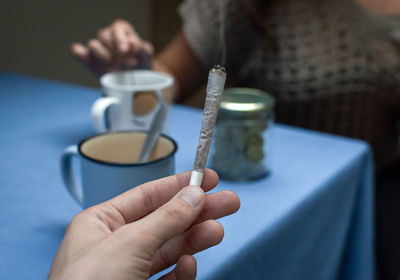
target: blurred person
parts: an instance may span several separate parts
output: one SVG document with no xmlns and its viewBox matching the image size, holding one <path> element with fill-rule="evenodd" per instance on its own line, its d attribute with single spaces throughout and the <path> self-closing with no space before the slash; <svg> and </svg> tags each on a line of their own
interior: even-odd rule
<svg viewBox="0 0 400 280">
<path fill-rule="evenodd" d="M 110 200 L 87 209 L 75 216 L 68 227 L 64 238 L 53 262 L 48 280 L 77 279 L 103 279 L 134 280 L 147 279 L 152 275 L 177 263 L 174 269 L 165 275 L 163 279 L 171 279 L 184 280 L 195 279 L 196 273 L 196 261 L 192 255 L 217 244 L 222 240 L 224 234 L 223 227 L 215 219 L 234 213 L 238 210 L 240 203 L 239 198 L 231 191 L 222 191 L 205 195 L 206 192 L 214 188 L 218 181 L 218 176 L 214 171 L 207 169 L 205 173 L 202 187 L 188 186 L 191 172 L 187 172 L 143 184 L 128 191 Z"/>
<path fill-rule="evenodd" d="M 310 0 L 306 1 L 276 0 L 227 1 L 221 0 L 185 0 L 178 9 L 183 22 L 181 29 L 161 52 L 155 55 L 151 44 L 141 39 L 130 23 L 124 20 L 118 20 L 98 32 L 97 37 L 92 39 L 86 44 L 75 43 L 71 47 L 73 55 L 88 66 L 97 76 L 112 70 L 140 68 L 146 60 L 151 59 L 153 69 L 174 75 L 176 82 L 177 100 L 181 101 L 206 82 L 207 71 L 213 64 L 223 63 L 228 72 L 227 86 L 235 86 L 259 88 L 274 95 L 277 101 L 276 122 L 367 140 L 373 149 L 376 167 L 376 213 L 378 273 L 381 279 L 399 279 L 400 267 L 397 263 L 400 258 L 400 215 L 394 214 L 399 212 L 400 152 L 400 1 L 394 0 Z"/>
</svg>

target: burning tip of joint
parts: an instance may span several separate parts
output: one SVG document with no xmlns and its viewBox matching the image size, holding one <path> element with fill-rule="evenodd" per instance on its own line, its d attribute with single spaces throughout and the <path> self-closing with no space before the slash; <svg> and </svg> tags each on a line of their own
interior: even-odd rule
<svg viewBox="0 0 400 280">
<path fill-rule="evenodd" d="M 218 65 L 214 65 L 213 68 L 213 69 L 222 71 L 222 72 L 226 73 L 226 70 L 224 66 L 217 64 Z"/>
</svg>

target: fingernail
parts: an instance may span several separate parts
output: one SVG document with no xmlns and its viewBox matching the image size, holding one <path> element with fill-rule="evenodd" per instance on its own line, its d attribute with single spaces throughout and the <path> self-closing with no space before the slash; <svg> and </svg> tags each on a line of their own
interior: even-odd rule
<svg viewBox="0 0 400 280">
<path fill-rule="evenodd" d="M 204 195 L 203 191 L 199 188 L 201 187 L 193 186 L 188 186 L 190 187 L 186 187 L 180 194 L 180 198 L 184 200 L 190 204 L 191 206 L 196 207 L 201 201 Z"/>
</svg>

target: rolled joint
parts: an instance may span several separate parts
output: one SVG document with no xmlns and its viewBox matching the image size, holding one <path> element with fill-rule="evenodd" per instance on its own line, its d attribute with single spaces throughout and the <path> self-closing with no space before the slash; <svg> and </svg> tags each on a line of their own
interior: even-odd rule
<svg viewBox="0 0 400 280">
<path fill-rule="evenodd" d="M 226 71 L 224 67 L 219 65 L 215 65 L 209 72 L 207 87 L 206 91 L 208 96 L 214 96 L 217 98 L 221 95 L 224 88 L 225 83 L 226 79 Z"/>
</svg>

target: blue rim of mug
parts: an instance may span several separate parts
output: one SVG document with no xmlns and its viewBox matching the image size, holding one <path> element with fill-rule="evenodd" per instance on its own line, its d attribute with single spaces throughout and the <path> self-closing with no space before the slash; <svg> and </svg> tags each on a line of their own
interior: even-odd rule
<svg viewBox="0 0 400 280">
<path fill-rule="evenodd" d="M 81 141 L 78 145 L 78 151 L 81 156 L 93 162 L 102 164 L 110 166 L 129 167 L 136 166 L 143 166 L 153 164 L 167 159 L 174 156 L 178 149 L 178 145 L 174 139 L 169 136 L 164 134 L 160 134 L 160 137 L 163 137 L 167 139 L 172 143 L 174 147 L 172 151 L 165 156 L 151 161 L 140 163 L 139 162 L 133 163 L 118 163 L 105 161 L 92 158 L 84 154 L 81 149 L 82 145 L 86 142 L 94 138 L 103 136 L 104 135 L 126 134 L 139 133 L 146 133 L 146 131 L 118 131 L 114 132 L 109 132 L 97 134 L 89 137 Z"/>
</svg>

